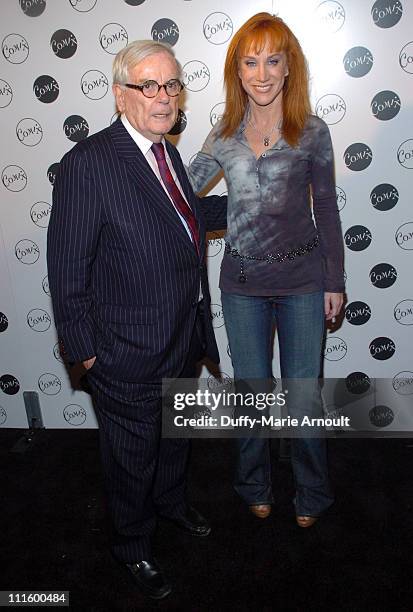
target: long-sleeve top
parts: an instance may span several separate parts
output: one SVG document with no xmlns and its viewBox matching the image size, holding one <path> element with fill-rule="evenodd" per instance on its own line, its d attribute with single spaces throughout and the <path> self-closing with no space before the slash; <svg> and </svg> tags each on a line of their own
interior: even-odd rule
<svg viewBox="0 0 413 612">
<path fill-rule="evenodd" d="M 309 116 L 297 147 L 291 147 L 282 137 L 271 147 L 264 151 L 257 160 L 245 137 L 246 121 L 245 117 L 235 135 L 225 139 L 220 136 L 220 121 L 213 127 L 202 148 L 187 170 L 195 192 L 202 190 L 222 168 L 228 187 L 228 202 L 226 248 L 221 268 L 220 287 L 224 292 L 262 296 L 299 294 L 322 290 L 329 292 L 342 292 L 344 288 L 343 259 L 343 241 L 336 199 L 332 143 L 327 125 L 316 116 Z"/>
</svg>

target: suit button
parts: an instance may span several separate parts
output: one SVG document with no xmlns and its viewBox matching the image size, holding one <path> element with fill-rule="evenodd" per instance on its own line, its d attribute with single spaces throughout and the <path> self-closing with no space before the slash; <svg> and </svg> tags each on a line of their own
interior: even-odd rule
<svg viewBox="0 0 413 612">
<path fill-rule="evenodd" d="M 198 305 L 198 300 L 193 300 L 191 304 L 192 308 L 196 308 Z"/>
</svg>

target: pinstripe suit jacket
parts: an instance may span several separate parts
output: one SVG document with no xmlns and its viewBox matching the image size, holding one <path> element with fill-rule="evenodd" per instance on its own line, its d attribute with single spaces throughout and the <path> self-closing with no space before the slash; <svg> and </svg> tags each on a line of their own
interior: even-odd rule
<svg viewBox="0 0 413 612">
<path fill-rule="evenodd" d="M 145 401 L 160 395 L 161 378 L 178 376 L 184 363 L 194 325 L 200 280 L 206 308 L 207 355 L 217 363 L 219 359 L 209 313 L 210 298 L 205 265 L 205 231 L 224 228 L 226 224 L 226 199 L 213 196 L 200 200 L 194 195 L 178 152 L 169 142 L 167 149 L 184 192 L 199 223 L 201 240 L 199 256 L 162 186 L 139 149 L 119 119 L 109 127 L 79 143 L 62 158 L 53 193 L 53 204 L 48 233 L 48 273 L 57 329 L 69 361 L 81 361 L 96 355 L 97 360 L 89 372 L 94 385 L 120 401 Z"/>
</svg>

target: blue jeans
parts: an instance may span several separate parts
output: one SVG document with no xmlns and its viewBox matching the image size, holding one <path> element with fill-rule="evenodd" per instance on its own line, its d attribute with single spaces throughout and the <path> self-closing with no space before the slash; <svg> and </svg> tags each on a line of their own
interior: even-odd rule
<svg viewBox="0 0 413 612">
<path fill-rule="evenodd" d="M 281 377 L 287 378 L 317 379 L 320 373 L 321 354 L 324 329 L 324 291 L 307 294 L 272 297 L 246 296 L 222 292 L 222 304 L 234 370 L 235 379 L 268 379 L 272 377 L 272 337 L 274 324 L 276 324 L 279 344 Z M 334 502 L 328 478 L 326 443 L 325 438 L 301 437 L 291 439 L 291 461 L 295 480 L 296 494 L 294 501 L 297 515 L 317 516 Z M 252 438 L 239 438 L 238 443 L 238 460 L 234 487 L 248 505 L 273 503 L 271 480 L 270 447 L 268 439 Z M 310 380 L 308 385 L 295 385 L 296 413 L 291 416 L 308 415 L 316 418 L 322 415 L 322 407 L 319 393 L 307 390 L 312 389 Z"/>
</svg>

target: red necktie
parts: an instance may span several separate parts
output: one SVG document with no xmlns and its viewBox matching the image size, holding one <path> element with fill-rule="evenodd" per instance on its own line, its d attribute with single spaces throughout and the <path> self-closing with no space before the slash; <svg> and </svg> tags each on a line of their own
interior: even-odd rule
<svg viewBox="0 0 413 612">
<path fill-rule="evenodd" d="M 164 147 L 162 143 L 153 143 L 151 147 L 157 162 L 161 177 L 166 188 L 176 208 L 184 219 L 189 229 L 198 254 L 199 254 L 199 231 L 196 219 L 191 209 L 183 197 L 174 180 L 166 161 Z"/>
</svg>

